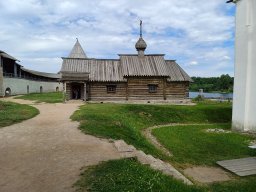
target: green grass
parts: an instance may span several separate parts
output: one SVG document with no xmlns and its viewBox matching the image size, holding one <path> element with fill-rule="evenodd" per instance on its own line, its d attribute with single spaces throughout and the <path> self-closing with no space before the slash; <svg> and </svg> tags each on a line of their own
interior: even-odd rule
<svg viewBox="0 0 256 192">
<path fill-rule="evenodd" d="M 38 102 L 53 103 L 59 103 L 63 102 L 63 97 L 62 92 L 51 92 L 49 93 L 33 93 L 17 97 L 15 98 L 18 99 L 30 100 Z"/>
<path fill-rule="evenodd" d="M 248 176 L 250 177 L 238 178 L 232 181 L 226 182 L 217 183 L 209 185 L 209 188 L 211 192 L 255 192 L 256 190 L 256 176 Z"/>
<path fill-rule="evenodd" d="M 6 102 L 0 101 L 0 127 L 3 127 L 11 125 L 15 123 L 17 123 L 27 119 L 29 119 L 39 114 L 39 111 L 35 108 L 31 106 L 14 103 L 10 102 Z"/>
<path fill-rule="evenodd" d="M 160 158 L 166 159 L 167 158 L 141 135 L 141 130 L 151 126 L 170 123 L 212 123 L 219 122 L 226 123 L 231 121 L 231 104 L 224 104 L 212 103 L 210 104 L 201 104 L 194 106 L 184 106 L 162 105 L 132 105 L 110 104 L 90 104 L 83 106 L 70 117 L 74 120 L 80 121 L 80 129 L 84 132 L 96 136 L 115 139 L 123 139 L 128 143 L 134 145 L 135 147 Z"/>
<path fill-rule="evenodd" d="M 83 106 L 73 114 L 71 118 L 80 122 L 80 128 L 83 132 L 100 137 L 116 139 L 122 139 L 147 153 L 151 154 L 157 157 L 170 161 L 175 165 L 182 167 L 198 165 L 205 165 L 216 166 L 215 161 L 255 155 L 255 152 L 247 147 L 248 143 L 252 138 L 251 136 L 243 135 L 236 133 L 206 133 L 204 129 L 213 128 L 231 129 L 231 104 L 203 101 L 194 106 L 149 105 L 131 105 L 109 104 L 90 104 Z M 80 179 L 76 184 L 80 191 L 173 191 L 185 191 L 234 192 L 254 192 L 256 188 L 255 176 L 241 178 L 233 175 L 232 181 L 197 186 L 188 186 L 181 183 L 156 171 L 152 170 L 148 167 L 140 164 L 136 161 L 129 159 L 106 162 L 84 171 Z M 152 145 L 141 135 L 141 131 L 145 128 L 156 125 L 166 124 L 169 123 L 183 123 L 206 124 L 208 125 L 188 126 L 181 125 L 177 126 L 161 128 L 153 131 L 159 139 L 174 155 L 171 159 L 164 155 Z"/>
<path fill-rule="evenodd" d="M 86 192 L 84 191 L 93 192 L 104 192 L 108 191 L 115 192 L 151 192 L 149 191 L 156 192 L 255 192 L 256 186 L 256 181 L 255 183 L 256 176 L 246 177 L 243 178 L 235 177 L 232 181 L 216 183 L 207 185 L 199 185 L 190 186 L 185 184 L 181 181 L 175 179 L 171 177 L 165 175 L 158 171 L 153 170 L 149 167 L 145 165 L 140 164 L 136 159 L 131 158 L 129 159 L 113 160 L 105 162 L 95 166 L 90 167 L 83 171 L 78 181 L 74 185 L 78 192 Z"/>
<path fill-rule="evenodd" d="M 189 186 L 179 181 L 169 177 L 157 171 L 152 170 L 152 169 L 145 165 L 141 165 L 136 159 L 123 159 L 119 160 L 113 160 L 99 164 L 84 171 L 81 176 L 79 181 L 76 182 L 75 186 L 79 192 L 85 192 L 83 191 L 93 192 L 97 191 L 98 192 L 201 192 L 206 191 L 195 186 Z"/>
<path fill-rule="evenodd" d="M 217 160 L 224 160 L 228 159 L 246 157 L 256 155 L 256 151 L 252 149 L 248 148 L 249 142 L 254 139 L 252 136 L 244 135 L 237 133 L 210 133 L 205 131 L 208 129 L 220 128 L 222 129 L 229 130 L 231 126 L 230 124 L 214 124 L 212 125 L 200 125 L 194 126 L 190 125 L 186 126 L 178 126 L 166 127 L 153 130 L 153 134 L 167 149 L 173 153 L 172 161 L 174 161 L 180 164 L 205 165 L 215 165 Z"/>
</svg>

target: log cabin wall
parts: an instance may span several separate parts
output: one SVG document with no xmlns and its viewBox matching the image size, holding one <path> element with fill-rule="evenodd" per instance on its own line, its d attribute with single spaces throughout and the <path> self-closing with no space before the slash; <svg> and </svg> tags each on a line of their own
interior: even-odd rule
<svg viewBox="0 0 256 192">
<path fill-rule="evenodd" d="M 166 78 L 160 77 L 127 77 L 127 94 L 128 100 L 164 100 L 164 81 L 166 81 Z M 149 85 L 156 85 L 157 87 L 157 91 L 155 92 L 149 92 Z"/>
<path fill-rule="evenodd" d="M 71 84 L 70 83 L 66 83 L 66 100 L 68 100 L 72 99 L 71 96 Z"/>
<path fill-rule="evenodd" d="M 166 85 L 166 98 L 167 100 L 176 99 L 184 99 L 188 97 L 189 91 L 189 82 L 167 82 Z"/>
<path fill-rule="evenodd" d="M 126 100 L 126 91 L 127 83 L 125 82 L 92 82 L 88 83 L 89 88 L 88 99 L 92 101 L 122 101 Z M 115 92 L 108 92 L 107 90 L 107 86 L 116 86 Z"/>
</svg>

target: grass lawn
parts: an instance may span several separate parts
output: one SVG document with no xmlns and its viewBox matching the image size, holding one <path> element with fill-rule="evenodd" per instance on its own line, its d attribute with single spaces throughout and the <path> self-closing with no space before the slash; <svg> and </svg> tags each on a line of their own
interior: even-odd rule
<svg viewBox="0 0 256 192">
<path fill-rule="evenodd" d="M 111 104 L 87 104 L 74 113 L 71 118 L 80 122 L 80 128 L 83 132 L 100 137 L 116 139 L 122 139 L 147 153 L 149 153 L 156 157 L 169 161 L 181 168 L 191 165 L 209 165 L 214 166 L 215 161 L 225 159 L 236 158 L 254 155 L 256 153 L 247 148 L 248 143 L 253 137 L 234 133 L 206 133 L 205 130 L 209 128 L 216 128 L 229 129 L 231 121 L 231 103 L 202 102 L 195 106 L 150 105 L 133 105 Z M 227 182 L 206 185 L 194 186 L 186 186 L 169 177 L 164 176 L 133 160 L 116 160 L 103 163 L 83 172 L 81 178 L 76 184 L 82 192 L 88 187 L 87 191 L 188 191 L 198 191 L 223 192 L 227 191 L 242 192 L 255 192 L 256 187 L 255 176 L 242 178 L 234 176 L 234 180 Z M 158 138 L 175 156 L 171 158 L 166 156 L 158 150 L 142 136 L 141 131 L 145 128 L 168 123 L 178 123 L 211 124 L 209 125 L 167 127 L 154 130 L 154 133 Z"/>
<path fill-rule="evenodd" d="M 19 104 L 10 102 L 6 102 L 0 101 L 0 128 L 6 126 L 23 121 L 24 120 L 29 119 L 39 114 L 39 112 L 36 108 L 32 107 L 33 106 Z"/>
<path fill-rule="evenodd" d="M 99 104 L 88 104 L 83 106 L 71 116 L 72 120 L 81 121 L 80 128 L 83 132 L 96 136 L 115 139 L 123 139 L 128 143 L 134 145 L 135 147 L 162 159 L 168 158 L 158 150 L 142 136 L 141 131 L 143 129 L 151 126 L 170 123 L 215 123 L 217 122 L 226 123 L 231 121 L 231 105 L 227 103 L 224 104 L 212 103 L 210 104 L 200 104 L 196 106 L 185 106 L 163 105 L 145 105 Z"/>
<path fill-rule="evenodd" d="M 48 93 L 33 93 L 17 97 L 15 98 L 17 99 L 32 100 L 37 102 L 54 103 L 59 103 L 63 102 L 63 97 L 62 92 L 52 92 Z"/>
<path fill-rule="evenodd" d="M 195 126 L 191 125 L 183 126 L 178 126 L 166 127 L 153 130 L 153 135 L 169 150 L 174 154 L 172 160 L 183 165 L 215 165 L 217 160 L 224 160 L 228 159 L 246 157 L 256 155 L 256 151 L 252 149 L 248 148 L 249 142 L 254 139 L 252 136 L 237 134 L 239 133 L 215 133 L 205 131 L 209 129 L 219 128 L 220 129 L 229 130 L 231 126 L 230 124 L 214 124 L 210 125 L 200 125 Z"/>
<path fill-rule="evenodd" d="M 104 162 L 99 165 L 90 168 L 84 171 L 81 175 L 80 180 L 76 182 L 75 186 L 79 192 L 91 191 L 96 192 L 152 192 L 201 192 L 205 191 L 205 190 L 195 186 L 189 186 L 185 184 L 181 181 L 176 180 L 157 171 L 152 170 L 152 169 L 145 165 L 141 165 L 136 159 L 123 159 L 119 160 L 115 160 Z"/>
</svg>

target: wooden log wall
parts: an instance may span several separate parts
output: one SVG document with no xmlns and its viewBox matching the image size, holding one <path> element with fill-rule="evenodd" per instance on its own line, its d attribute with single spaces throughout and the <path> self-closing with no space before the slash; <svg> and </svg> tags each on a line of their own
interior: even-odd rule
<svg viewBox="0 0 256 192">
<path fill-rule="evenodd" d="M 166 78 L 160 77 L 159 78 L 155 77 L 128 77 L 127 82 L 88 82 L 87 84 L 88 96 L 88 100 L 97 101 L 111 101 L 134 100 L 166 100 L 179 99 L 183 99 L 188 97 L 189 87 L 189 82 L 167 82 Z M 66 83 L 66 99 L 68 100 L 72 99 L 72 83 Z M 107 93 L 107 85 L 116 85 L 116 92 L 112 93 Z M 149 92 L 149 84 L 157 85 L 157 91 L 153 93 Z M 83 99 L 84 90 L 84 86 L 81 82 L 81 99 Z"/>
<path fill-rule="evenodd" d="M 89 94 L 88 96 L 89 100 L 96 101 L 113 101 L 126 100 L 126 83 L 108 82 L 90 82 L 89 84 L 88 82 L 89 90 Z M 116 85 L 116 92 L 114 93 L 108 93 L 107 90 L 107 85 Z"/>
<path fill-rule="evenodd" d="M 166 99 L 183 99 L 188 97 L 189 87 L 189 82 L 167 82 L 166 85 Z"/>
<path fill-rule="evenodd" d="M 128 77 L 127 80 L 128 85 L 127 86 L 128 93 L 127 94 L 128 100 L 164 100 L 164 82 L 166 79 L 162 77 Z M 157 85 L 157 91 L 153 93 L 150 93 L 149 90 L 149 84 Z"/>
<path fill-rule="evenodd" d="M 66 100 L 68 100 L 72 99 L 71 96 L 71 84 L 70 83 L 66 83 Z"/>
</svg>

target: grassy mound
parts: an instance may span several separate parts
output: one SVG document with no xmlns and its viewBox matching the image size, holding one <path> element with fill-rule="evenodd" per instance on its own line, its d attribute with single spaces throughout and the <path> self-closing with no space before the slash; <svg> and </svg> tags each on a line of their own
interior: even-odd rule
<svg viewBox="0 0 256 192">
<path fill-rule="evenodd" d="M 80 122 L 80 128 L 83 132 L 100 137 L 118 139 L 122 139 L 138 148 L 159 158 L 171 161 L 176 165 L 183 167 L 197 165 L 213 165 L 218 160 L 255 155 L 254 151 L 250 150 L 247 146 L 252 137 L 235 133 L 214 133 L 206 132 L 206 129 L 211 129 L 220 128 L 226 130 L 230 129 L 231 117 L 231 103 L 208 102 L 202 102 L 195 106 L 148 105 L 131 105 L 109 104 L 90 104 L 83 106 L 73 114 L 72 119 Z M 84 171 L 81 176 L 80 180 L 75 184 L 79 191 L 169 191 L 173 192 L 178 191 L 185 191 L 234 192 L 254 192 L 256 188 L 255 176 L 241 178 L 234 176 L 232 181 L 197 186 L 188 186 L 172 178 L 152 170 L 147 166 L 142 165 L 133 159 L 124 159 L 122 160 L 108 161 Z M 209 124 L 196 126 L 190 125 L 186 126 L 182 125 L 171 127 L 167 127 L 154 130 L 154 134 L 164 146 L 170 150 L 174 155 L 171 159 L 167 157 L 159 151 L 140 134 L 142 129 L 156 125 L 166 124 L 169 123 L 180 123 Z"/>
<path fill-rule="evenodd" d="M 231 104 L 224 104 L 212 103 L 210 104 L 201 104 L 194 106 L 184 106 L 162 105 L 131 105 L 109 104 L 89 104 L 82 107 L 71 116 L 72 120 L 81 121 L 80 128 L 84 133 L 107 138 L 118 139 L 122 139 L 147 153 L 152 154 L 161 158 L 165 158 L 163 154 L 158 150 L 141 135 L 141 130 L 151 126 L 170 123 L 214 123 L 219 122 L 226 123 L 231 121 Z"/>
</svg>

